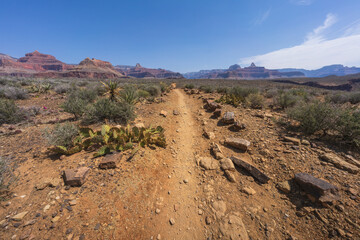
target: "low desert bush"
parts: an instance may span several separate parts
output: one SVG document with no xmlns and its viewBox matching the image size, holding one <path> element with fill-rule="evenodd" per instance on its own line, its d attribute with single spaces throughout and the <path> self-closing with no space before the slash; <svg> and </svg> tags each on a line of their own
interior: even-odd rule
<svg viewBox="0 0 360 240">
<path fill-rule="evenodd" d="M 8 193 L 8 189 L 10 185 L 15 179 L 15 177 L 12 170 L 9 158 L 4 157 L 0 156 L 0 201 L 5 199 L 7 197 Z"/>
<path fill-rule="evenodd" d="M 150 85 L 146 86 L 142 89 L 148 92 L 152 97 L 156 97 L 160 95 L 161 91 L 161 90 L 160 86 L 156 85 Z"/>
<path fill-rule="evenodd" d="M 58 124 L 54 126 L 51 130 L 44 130 L 43 135 L 44 137 L 47 141 L 49 145 L 61 146 L 68 147 L 72 146 L 74 138 L 78 135 L 78 127 L 74 124 L 69 123 L 65 123 L 63 124 Z"/>
<path fill-rule="evenodd" d="M 216 90 L 217 93 L 225 94 L 229 92 L 229 88 L 225 87 L 217 87 Z"/>
<path fill-rule="evenodd" d="M 274 99 L 274 103 L 276 107 L 277 106 L 283 109 L 285 109 L 290 107 L 294 107 L 297 103 L 301 103 L 304 99 L 301 96 L 295 95 L 291 92 L 287 91 L 281 91 L 277 94 L 279 95 Z"/>
<path fill-rule="evenodd" d="M 205 85 L 201 86 L 198 88 L 206 93 L 213 93 L 214 91 L 213 87 L 208 85 L 203 86 Z"/>
<path fill-rule="evenodd" d="M 87 106 L 84 114 L 83 123 L 88 124 L 102 122 L 106 120 L 118 123 L 126 123 L 130 120 L 134 119 L 135 115 L 134 110 L 134 106 L 125 102 L 116 102 L 108 99 L 102 98 L 97 100 L 94 104 L 91 104 Z"/>
<path fill-rule="evenodd" d="M 195 88 L 194 84 L 186 84 L 184 87 L 188 89 L 192 89 Z"/>
<path fill-rule="evenodd" d="M 145 99 L 150 97 L 150 93 L 144 90 L 140 89 L 138 89 L 137 91 L 137 95 L 140 99 L 141 98 Z"/>
<path fill-rule="evenodd" d="M 231 88 L 229 94 L 231 94 L 235 96 L 240 99 L 241 99 L 242 102 L 244 102 L 246 97 L 250 95 L 251 94 L 255 94 L 259 92 L 259 90 L 255 88 L 244 88 L 236 86 L 236 87 Z"/>
<path fill-rule="evenodd" d="M 61 85 L 57 85 L 54 89 L 55 92 L 59 94 L 63 94 L 69 92 L 72 88 L 73 87 L 68 84 L 59 84 Z"/>
<path fill-rule="evenodd" d="M 265 101 L 263 95 L 262 95 L 258 93 L 251 93 L 253 94 L 249 94 L 245 99 L 246 104 L 250 107 L 254 109 L 262 109 L 265 105 Z"/>
<path fill-rule="evenodd" d="M 306 134 L 310 135 L 320 131 L 322 131 L 324 135 L 328 130 L 333 129 L 336 123 L 337 116 L 336 115 L 336 109 L 330 104 L 317 101 L 312 103 L 304 104 L 299 104 L 292 108 L 288 109 L 287 113 L 290 118 L 298 121 L 300 129 Z"/>
<path fill-rule="evenodd" d="M 96 92 L 90 89 L 79 89 L 77 90 L 71 91 L 68 95 L 66 100 L 65 101 L 61 106 L 64 110 L 66 112 L 73 114 L 76 119 L 80 118 L 84 113 L 86 109 L 86 106 L 91 103 L 95 100 L 97 96 Z"/>
<path fill-rule="evenodd" d="M 3 124 L 12 124 L 17 123 L 25 119 L 26 117 L 24 110 L 23 110 L 17 106 L 13 100 L 5 99 L 0 99 L 0 125 Z"/>
<path fill-rule="evenodd" d="M 0 97 L 2 97 L 15 100 L 20 99 L 26 99 L 30 96 L 28 96 L 28 91 L 24 89 L 17 87 L 5 86 L 0 88 Z"/>
<path fill-rule="evenodd" d="M 135 86 L 129 85 L 125 85 L 123 89 L 120 92 L 120 98 L 122 102 L 125 102 L 131 105 L 135 105 L 138 100 L 137 89 L 136 90 Z"/>
<path fill-rule="evenodd" d="M 338 117 L 336 123 L 334 127 L 338 132 L 344 141 L 349 144 L 355 145 L 356 147 L 360 147 L 360 111 L 355 109 L 349 108 L 344 108 L 346 109 L 337 110 Z"/>
</svg>

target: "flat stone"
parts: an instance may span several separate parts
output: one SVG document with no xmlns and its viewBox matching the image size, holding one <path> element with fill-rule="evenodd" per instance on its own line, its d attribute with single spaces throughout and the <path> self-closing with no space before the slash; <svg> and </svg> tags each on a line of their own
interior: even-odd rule
<svg viewBox="0 0 360 240">
<path fill-rule="evenodd" d="M 209 139 L 211 139 L 209 140 L 215 139 L 215 136 L 214 132 L 209 132 L 205 130 L 204 131 L 204 136 Z"/>
<path fill-rule="evenodd" d="M 224 117 L 223 115 L 222 122 L 225 124 L 231 124 L 235 122 L 235 114 L 232 112 L 225 112 Z"/>
<path fill-rule="evenodd" d="M 351 164 L 356 165 L 354 166 L 360 167 L 360 161 L 356 159 L 352 156 L 351 155 L 347 155 L 345 156 L 346 158 L 345 160 Z"/>
<path fill-rule="evenodd" d="M 243 151 L 246 151 L 250 145 L 250 142 L 246 140 L 239 138 L 226 138 L 225 140 L 225 144 L 226 144 L 235 148 L 239 149 Z"/>
<path fill-rule="evenodd" d="M 219 108 L 218 108 L 214 111 L 213 116 L 217 118 L 221 116 L 222 112 L 223 111 Z"/>
<path fill-rule="evenodd" d="M 284 139 L 284 141 L 289 142 L 296 143 L 294 144 L 300 145 L 301 140 L 297 138 L 285 136 Z"/>
<path fill-rule="evenodd" d="M 253 195 L 256 194 L 256 191 L 250 187 L 245 187 L 242 189 L 242 193 L 243 192 L 249 195 Z"/>
<path fill-rule="evenodd" d="M 179 112 L 177 110 L 173 110 L 173 115 L 179 115 Z"/>
<path fill-rule="evenodd" d="M 73 201 L 72 199 L 69 203 L 70 206 L 73 206 L 77 204 L 77 200 L 75 198 Z"/>
<path fill-rule="evenodd" d="M 202 157 L 201 159 L 200 157 L 199 165 L 205 169 L 208 170 L 214 170 L 219 169 L 219 165 L 218 161 L 217 161 L 212 158 L 208 157 Z"/>
<path fill-rule="evenodd" d="M 338 188 L 335 186 L 324 180 L 315 177 L 309 174 L 305 173 L 299 173 L 295 174 L 295 182 L 306 192 L 310 194 L 319 200 L 319 201 L 324 203 L 329 202 L 335 201 L 339 199 L 339 195 Z"/>
<path fill-rule="evenodd" d="M 175 224 L 175 220 L 172 218 L 170 218 L 169 221 L 171 225 L 174 225 Z"/>
<path fill-rule="evenodd" d="M 60 218 L 60 216 L 55 216 L 51 221 L 51 222 L 56 223 Z"/>
<path fill-rule="evenodd" d="M 99 166 L 100 169 L 113 169 L 117 167 L 117 161 L 118 163 L 121 159 L 123 155 L 124 154 L 118 153 L 114 153 L 116 154 L 111 154 L 107 155 L 100 161 Z"/>
<path fill-rule="evenodd" d="M 13 220 L 16 221 L 20 221 L 27 215 L 28 211 L 23 211 L 25 212 L 22 212 L 10 218 Z"/>
<path fill-rule="evenodd" d="M 212 205 L 213 209 L 213 210 L 215 214 L 218 219 L 222 218 L 225 214 L 227 207 L 226 208 L 226 203 L 223 201 L 214 201 Z"/>
<path fill-rule="evenodd" d="M 235 121 L 233 125 L 233 128 L 237 131 L 238 131 L 242 130 L 246 128 L 246 125 L 243 123 L 238 122 L 240 121 Z"/>
<path fill-rule="evenodd" d="M 221 109 L 221 105 L 220 104 L 215 102 L 211 100 L 207 100 L 206 108 L 211 111 L 214 111 L 218 109 Z"/>
<path fill-rule="evenodd" d="M 27 221 L 24 225 L 24 227 L 27 226 L 35 224 L 37 220 L 35 219 L 34 219 Z"/>
<path fill-rule="evenodd" d="M 233 162 L 232 160 L 228 158 L 225 158 L 221 160 L 220 163 L 221 169 L 225 170 L 234 171 L 235 171 L 235 167 Z"/>
<path fill-rule="evenodd" d="M 231 157 L 231 159 L 235 165 L 244 169 L 247 171 L 255 178 L 261 183 L 267 183 L 270 179 L 269 177 L 254 166 L 250 164 L 247 162 L 235 157 Z"/>
<path fill-rule="evenodd" d="M 161 109 L 160 115 L 164 117 L 166 117 L 168 113 L 166 112 L 168 111 L 162 110 Z"/>
<path fill-rule="evenodd" d="M 290 193 L 291 191 L 291 187 L 289 181 L 285 181 L 283 182 L 279 182 L 276 187 L 281 191 L 285 193 Z"/>
<path fill-rule="evenodd" d="M 223 220 L 220 224 L 219 229 L 224 239 L 241 240 L 249 240 L 248 234 L 244 224 L 240 216 L 241 215 L 237 213 L 233 213 L 227 217 L 223 219 Z"/>
<path fill-rule="evenodd" d="M 75 170 L 69 169 L 68 169 L 63 172 L 63 177 L 65 185 L 76 187 L 83 185 L 90 170 L 89 168 L 85 167 L 81 167 Z"/>
<path fill-rule="evenodd" d="M 336 167 L 343 170 L 347 171 L 347 172 L 355 174 L 359 172 L 359 168 L 358 167 L 347 162 L 335 154 L 333 153 L 326 153 L 320 156 L 321 161 L 322 160 L 331 163 Z"/>
</svg>

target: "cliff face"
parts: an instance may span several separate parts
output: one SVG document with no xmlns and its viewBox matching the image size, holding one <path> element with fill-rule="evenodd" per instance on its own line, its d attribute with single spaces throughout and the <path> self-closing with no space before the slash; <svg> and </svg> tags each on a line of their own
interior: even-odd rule
<svg viewBox="0 0 360 240">
<path fill-rule="evenodd" d="M 231 66 L 227 69 L 206 70 L 202 70 L 202 71 L 184 74 L 188 78 L 196 78 L 215 79 L 219 78 L 220 79 L 264 79 L 273 78 L 296 77 L 304 77 L 305 75 L 299 71 L 285 72 L 280 72 L 276 70 L 272 70 L 262 67 L 258 67 L 253 63 L 248 67 L 242 68 L 236 64 Z"/>
<path fill-rule="evenodd" d="M 145 68 L 140 65 L 141 64 L 136 64 L 136 66 L 135 67 L 125 66 L 115 66 L 115 69 L 123 74 L 127 76 L 138 78 L 183 78 L 183 76 L 179 73 L 178 73 L 163 69 L 157 69 Z"/>
</svg>

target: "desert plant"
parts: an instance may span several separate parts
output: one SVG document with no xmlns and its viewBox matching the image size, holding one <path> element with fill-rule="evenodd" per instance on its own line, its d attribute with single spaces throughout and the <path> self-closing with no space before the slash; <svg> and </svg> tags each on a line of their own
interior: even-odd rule
<svg viewBox="0 0 360 240">
<path fill-rule="evenodd" d="M 59 94 L 67 93 L 69 91 L 71 91 L 69 90 L 73 88 L 68 84 L 59 84 L 61 85 L 57 85 L 54 89 L 55 92 Z"/>
<path fill-rule="evenodd" d="M 76 119 L 80 118 L 84 113 L 86 109 L 86 106 L 94 101 L 97 95 L 95 91 L 87 89 L 79 89 L 77 90 L 71 91 L 68 95 L 66 100 L 65 101 L 61 106 L 64 110 L 66 112 L 73 114 L 75 118 Z"/>
<path fill-rule="evenodd" d="M 163 82 L 161 82 L 159 83 L 160 87 L 162 93 L 167 92 L 171 91 L 170 90 L 170 85 L 167 84 Z"/>
<path fill-rule="evenodd" d="M 4 97 L 6 98 L 15 100 L 20 99 L 26 99 L 30 96 L 28 96 L 28 91 L 24 89 L 16 87 L 6 87 L 6 86 L 0 88 L 0 97 Z"/>
<path fill-rule="evenodd" d="M 74 139 L 78 136 L 78 127 L 74 124 L 69 123 L 66 123 L 62 124 L 57 124 L 50 130 L 44 130 L 43 135 L 44 137 L 50 145 L 62 146 L 67 147 L 71 147 L 73 144 Z"/>
<path fill-rule="evenodd" d="M 146 98 L 150 97 L 150 93 L 144 90 L 140 89 L 138 89 L 137 92 L 137 96 L 140 98 L 146 99 Z"/>
<path fill-rule="evenodd" d="M 335 128 L 339 133 L 342 138 L 346 143 L 355 145 L 356 147 L 360 147 L 360 112 L 359 110 L 355 110 L 351 108 L 347 108 L 343 109 L 338 109 L 337 112 L 338 116 L 336 121 Z"/>
<path fill-rule="evenodd" d="M 120 94 L 119 91 L 121 90 L 119 82 L 110 80 L 106 82 L 101 82 L 103 85 L 105 89 L 105 91 L 104 95 L 108 97 L 111 101 L 117 101 Z"/>
<path fill-rule="evenodd" d="M 195 88 L 194 84 L 186 84 L 184 87 L 188 89 L 192 89 Z"/>
<path fill-rule="evenodd" d="M 112 101 L 109 99 L 100 98 L 93 104 L 88 105 L 85 110 L 83 122 L 86 124 L 101 122 L 107 120 L 114 122 L 123 123 L 127 122 L 135 117 L 134 109 L 133 105 L 131 105 L 125 102 L 118 102 Z"/>
<path fill-rule="evenodd" d="M 142 90 L 148 91 L 147 92 L 153 97 L 159 96 L 161 92 L 161 88 L 157 85 L 147 85 L 149 86 L 144 86 L 146 87 Z"/>
<path fill-rule="evenodd" d="M 135 127 L 131 128 L 129 125 L 126 127 L 112 127 L 108 125 L 103 125 L 100 130 L 96 131 L 90 128 L 80 128 L 76 136 L 70 141 L 70 145 L 66 146 L 54 144 L 52 151 L 62 154 L 69 155 L 83 150 L 97 150 L 93 157 L 105 155 L 113 151 L 122 151 L 133 148 L 135 143 L 142 147 L 156 145 L 162 147 L 166 147 L 166 141 L 163 128 L 159 126 L 155 128 L 150 127 L 148 128 L 143 127 L 141 128 Z"/>
<path fill-rule="evenodd" d="M 9 158 L 4 157 L 0 156 L 0 201 L 6 199 L 9 195 L 9 187 L 11 183 L 15 180 L 15 176 L 12 169 Z"/>
<path fill-rule="evenodd" d="M 13 100 L 5 99 L 0 99 L 0 125 L 5 123 L 12 124 L 17 123 L 25 119 L 26 116 L 23 110 L 18 107 Z"/>
<path fill-rule="evenodd" d="M 305 133 L 310 135 L 322 130 L 323 134 L 330 129 L 334 129 L 337 118 L 336 113 L 336 109 L 331 105 L 327 103 L 317 101 L 308 104 L 298 105 L 288 110 L 288 115 L 290 118 L 298 121 L 300 129 Z"/>
<path fill-rule="evenodd" d="M 264 97 L 261 94 L 257 93 L 251 93 L 253 94 L 249 94 L 245 99 L 246 104 L 250 107 L 254 109 L 260 109 L 264 107 L 265 103 Z"/>
<path fill-rule="evenodd" d="M 134 105 L 138 101 L 138 97 L 136 88 L 135 87 L 130 85 L 126 85 L 123 90 L 120 91 L 120 98 L 122 102 L 125 102 L 131 105 Z"/>
<path fill-rule="evenodd" d="M 284 109 L 295 106 L 295 105 L 303 100 L 300 96 L 297 96 L 287 91 L 280 91 L 278 96 L 275 100 L 275 105 L 279 106 L 280 108 Z"/>
<path fill-rule="evenodd" d="M 214 90 L 211 86 L 207 85 L 205 86 L 201 86 L 198 88 L 206 93 L 210 93 L 214 92 Z"/>
<path fill-rule="evenodd" d="M 46 82 L 36 82 L 38 83 L 34 83 L 29 87 L 29 91 L 33 93 L 45 93 L 49 91 L 52 87 L 52 86 L 50 83 Z"/>
<path fill-rule="evenodd" d="M 229 88 L 225 87 L 217 87 L 216 90 L 217 93 L 220 93 L 225 94 L 229 92 Z"/>
</svg>

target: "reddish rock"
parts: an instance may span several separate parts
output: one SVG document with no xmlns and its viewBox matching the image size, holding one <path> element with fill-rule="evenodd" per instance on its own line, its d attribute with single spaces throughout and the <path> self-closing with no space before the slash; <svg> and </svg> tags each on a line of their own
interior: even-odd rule
<svg viewBox="0 0 360 240">
<path fill-rule="evenodd" d="M 223 123 L 226 124 L 231 124 L 235 122 L 235 114 L 232 112 L 226 112 L 223 117 L 222 120 Z"/>
<path fill-rule="evenodd" d="M 295 182 L 306 192 L 317 198 L 319 201 L 325 203 L 334 201 L 339 199 L 338 191 L 337 187 L 324 180 L 315 177 L 309 174 L 305 173 L 298 173 L 296 174 L 295 175 Z"/>
<path fill-rule="evenodd" d="M 115 69 L 119 72 L 127 76 L 138 78 L 172 78 L 174 79 L 179 78 L 183 78 L 183 76 L 179 73 L 178 73 L 163 69 L 156 69 L 146 68 L 142 67 L 138 62 L 135 67 L 129 66 L 120 66 L 122 65 L 115 66 Z"/>
<path fill-rule="evenodd" d="M 65 185 L 69 185 L 74 187 L 83 185 L 90 170 L 89 168 L 85 167 L 81 167 L 77 169 L 76 170 L 68 169 L 63 172 L 63 176 L 64 182 Z"/>
<path fill-rule="evenodd" d="M 250 142 L 246 140 L 238 138 L 226 138 L 225 140 L 225 144 L 226 144 L 233 147 L 241 150 L 246 151 L 250 145 Z"/>
<path fill-rule="evenodd" d="M 261 183 L 267 183 L 270 179 L 267 175 L 260 171 L 259 169 L 247 162 L 235 157 L 231 157 L 231 159 L 235 165 L 244 169 L 247 171 L 255 178 Z"/>
<path fill-rule="evenodd" d="M 121 160 L 122 156 L 123 155 L 118 153 L 116 154 L 112 154 L 108 155 L 104 158 L 103 158 L 99 164 L 99 168 L 104 169 L 109 169 L 116 168 L 117 162 Z"/>
</svg>

